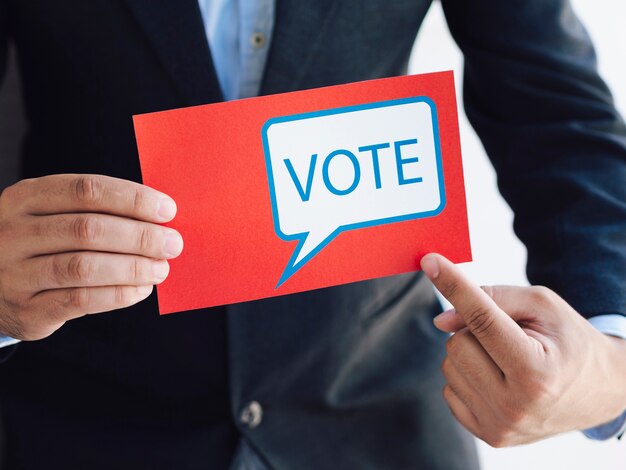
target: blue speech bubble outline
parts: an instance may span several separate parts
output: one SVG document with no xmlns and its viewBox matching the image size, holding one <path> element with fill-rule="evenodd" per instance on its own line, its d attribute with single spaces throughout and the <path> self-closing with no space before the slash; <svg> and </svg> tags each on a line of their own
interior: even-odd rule
<svg viewBox="0 0 626 470">
<path fill-rule="evenodd" d="M 435 103 L 429 98 L 425 96 L 419 96 L 350 106 L 318 111 L 271 118 L 265 122 L 262 128 L 262 137 L 273 216 L 274 229 L 279 238 L 285 241 L 299 240 L 299 242 L 288 262 L 275 288 L 276 290 L 342 232 L 345 231 L 435 216 L 439 215 L 445 207 L 446 203 L 437 110 Z M 269 144 L 267 134 L 270 127 L 275 124 L 308 119 L 312 118 L 394 106 L 421 102 L 430 106 L 433 127 L 436 163 L 438 174 L 440 204 L 435 210 L 385 218 L 339 226 L 313 250 L 299 262 L 294 265 L 295 261 L 311 231 L 290 235 L 284 234 L 280 228 L 279 213 L 277 204 Z"/>
</svg>

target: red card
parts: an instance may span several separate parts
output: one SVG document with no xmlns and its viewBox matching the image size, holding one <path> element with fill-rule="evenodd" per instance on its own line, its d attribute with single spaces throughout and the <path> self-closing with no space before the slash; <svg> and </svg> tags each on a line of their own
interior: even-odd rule
<svg viewBox="0 0 626 470">
<path fill-rule="evenodd" d="M 134 116 L 134 122 L 144 183 L 174 197 L 179 213 L 170 226 L 181 232 L 186 245 L 181 257 L 171 261 L 170 277 L 157 289 L 161 314 L 260 299 L 418 270 L 417 258 L 429 252 L 439 252 L 457 263 L 471 260 L 453 72 L 444 72 L 363 82 Z"/>
</svg>

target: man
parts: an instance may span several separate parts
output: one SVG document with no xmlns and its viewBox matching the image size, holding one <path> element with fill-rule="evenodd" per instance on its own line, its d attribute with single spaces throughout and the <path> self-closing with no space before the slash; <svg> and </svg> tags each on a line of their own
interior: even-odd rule
<svg viewBox="0 0 626 470">
<path fill-rule="evenodd" d="M 426 0 L 347 2 L 226 1 L 72 0 L 4 0 L 0 16 L 3 45 L 13 40 L 19 55 L 29 127 L 23 150 L 23 181 L 5 190 L 0 199 L 0 329 L 5 337 L 28 340 L 4 349 L 0 377 L 6 468 L 273 468 L 476 469 L 474 444 L 458 422 L 494 446 L 533 441 L 563 431 L 600 426 L 592 432 L 610 437 L 622 428 L 626 383 L 624 330 L 626 257 L 626 130 L 596 69 L 590 41 L 565 0 L 442 0 L 449 24 L 466 57 L 465 106 L 498 171 L 502 192 L 516 212 L 516 231 L 529 248 L 528 279 L 551 288 L 477 288 L 444 258 L 432 254 L 421 260 L 424 273 L 393 277 L 205 311 L 158 317 L 152 287 L 167 277 L 168 260 L 182 252 L 184 235 L 157 225 L 175 217 L 175 200 L 141 185 L 131 120 L 133 114 L 255 95 L 289 91 L 404 73 L 412 43 L 430 2 Z M 450 340 L 431 325 L 438 308 L 428 277 L 457 308 L 435 319 L 441 331 L 459 331 Z"/>
</svg>

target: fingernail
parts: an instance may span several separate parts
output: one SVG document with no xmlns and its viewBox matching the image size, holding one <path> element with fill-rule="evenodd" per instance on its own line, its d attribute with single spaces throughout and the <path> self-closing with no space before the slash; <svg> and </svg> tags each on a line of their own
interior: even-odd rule
<svg viewBox="0 0 626 470">
<path fill-rule="evenodd" d="M 165 221 L 172 220 L 176 214 L 177 210 L 176 203 L 172 199 L 168 198 L 162 198 L 159 204 L 158 216 Z"/>
<path fill-rule="evenodd" d="M 162 262 L 158 262 L 153 264 L 152 270 L 153 282 L 155 283 L 159 283 L 165 280 L 169 273 L 169 264 L 163 260 Z"/>
<path fill-rule="evenodd" d="M 433 322 L 436 324 L 440 323 L 445 317 L 443 317 L 443 316 L 445 312 L 439 314 L 433 318 Z"/>
<path fill-rule="evenodd" d="M 138 286 L 137 289 L 137 294 L 141 296 L 145 296 L 149 295 L 152 291 L 153 290 L 153 286 L 149 285 L 151 286 Z"/>
<path fill-rule="evenodd" d="M 456 311 L 453 309 L 442 312 L 433 318 L 433 322 L 436 324 L 440 324 L 443 321 L 452 319 L 456 315 Z"/>
<path fill-rule="evenodd" d="M 165 258 L 172 258 L 177 257 L 181 253 L 183 248 L 183 244 L 182 237 L 177 234 L 170 234 L 166 235 L 164 247 Z"/>
<path fill-rule="evenodd" d="M 439 264 L 436 256 L 430 254 L 423 257 L 421 261 L 421 267 L 425 274 L 431 279 L 435 279 L 439 274 Z"/>
</svg>

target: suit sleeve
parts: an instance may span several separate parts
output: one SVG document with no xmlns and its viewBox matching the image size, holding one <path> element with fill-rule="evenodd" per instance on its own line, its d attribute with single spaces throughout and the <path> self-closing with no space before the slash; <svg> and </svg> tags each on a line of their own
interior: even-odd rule
<svg viewBox="0 0 626 470">
<path fill-rule="evenodd" d="M 0 84 L 2 83 L 5 75 L 6 69 L 7 58 L 8 48 L 9 32 L 8 21 L 8 8 L 6 0 L 0 0 Z"/>
<path fill-rule="evenodd" d="M 6 72 L 6 68 L 8 48 L 9 33 L 7 13 L 7 2 L 3 0 L 0 0 L 0 84 L 3 83 Z M 6 361 L 12 354 L 18 345 L 11 345 L 0 348 L 0 363 Z M 0 168 L 3 168 L 2 156 L 0 153 Z M 0 184 L 0 193 L 3 188 Z"/>
<path fill-rule="evenodd" d="M 0 0 L 0 84 L 2 93 L 0 93 L 0 192 L 9 185 L 14 183 L 18 175 L 19 162 L 18 151 L 22 127 L 22 113 L 18 107 L 21 102 L 21 98 L 17 84 L 18 77 L 14 70 L 15 61 L 8 60 L 10 56 L 14 56 L 11 52 L 10 42 L 11 30 L 8 18 L 7 6 L 8 0 Z"/>
<path fill-rule="evenodd" d="M 581 313 L 588 317 L 604 313 L 626 314 L 626 140 L 626 127 L 615 107 L 610 92 L 598 74 L 595 54 L 590 38 L 566 0 L 441 0 L 450 28 L 465 57 L 464 78 L 464 102 L 467 115 L 482 141 L 497 172 L 499 189 L 515 213 L 514 229 L 528 250 L 527 274 L 531 283 L 545 285 L 556 291 Z"/>
</svg>

